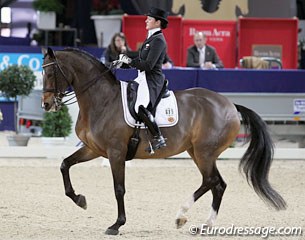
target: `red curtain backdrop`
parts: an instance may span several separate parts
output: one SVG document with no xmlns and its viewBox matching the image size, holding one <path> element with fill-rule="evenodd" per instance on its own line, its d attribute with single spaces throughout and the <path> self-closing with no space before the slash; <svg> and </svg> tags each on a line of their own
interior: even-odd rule
<svg viewBox="0 0 305 240">
<path fill-rule="evenodd" d="M 240 18 L 239 21 L 238 58 L 240 59 L 245 56 L 251 56 L 253 53 L 253 47 L 260 45 L 263 46 L 271 46 L 280 47 L 282 50 L 281 57 L 282 55 L 282 63 L 284 69 L 297 69 L 297 55 L 298 51 L 297 47 L 298 37 L 298 20 L 294 18 L 295 19 L 282 19 L 260 18 Z"/>
</svg>

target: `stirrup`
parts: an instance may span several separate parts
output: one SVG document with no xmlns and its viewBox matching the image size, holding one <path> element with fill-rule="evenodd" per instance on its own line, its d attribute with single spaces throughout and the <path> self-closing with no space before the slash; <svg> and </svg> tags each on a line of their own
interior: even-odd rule
<svg viewBox="0 0 305 240">
<path fill-rule="evenodd" d="M 157 136 L 159 137 L 154 137 L 153 142 L 153 146 L 154 150 L 160 149 L 161 148 L 166 147 L 166 139 L 162 136 Z"/>
<path fill-rule="evenodd" d="M 147 152 L 151 155 L 154 154 L 154 150 L 158 150 L 159 149 L 168 146 L 166 145 L 166 141 L 167 139 L 162 136 L 156 136 L 158 137 L 154 137 L 153 142 L 152 144 L 149 140 L 149 146 L 144 150 Z"/>
</svg>

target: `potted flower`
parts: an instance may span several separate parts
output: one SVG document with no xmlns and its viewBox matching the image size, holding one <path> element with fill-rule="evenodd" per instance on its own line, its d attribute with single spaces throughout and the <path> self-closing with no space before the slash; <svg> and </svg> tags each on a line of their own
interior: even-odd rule
<svg viewBox="0 0 305 240">
<path fill-rule="evenodd" d="M 107 47 L 111 43 L 111 39 L 114 34 L 121 31 L 122 17 L 124 13 L 120 6 L 120 4 L 109 1 L 95 1 L 92 6 L 91 18 L 94 22 L 95 30 L 97 41 L 98 47 Z"/>
<path fill-rule="evenodd" d="M 56 27 L 56 13 L 61 14 L 64 8 L 64 5 L 58 0 L 34 0 L 32 4 L 33 4 L 33 8 L 37 11 L 37 25 L 38 29 L 55 29 Z"/>
<path fill-rule="evenodd" d="M 22 65 L 15 65 L 17 64 L 9 66 L 0 72 L 0 90 L 4 96 L 8 98 L 14 100 L 14 124 L 17 135 L 13 136 L 8 136 L 8 138 L 10 145 L 18 145 L 18 141 L 22 143 L 20 145 L 26 145 L 29 139 L 29 136 L 26 136 L 18 134 L 19 131 L 17 123 L 17 96 L 28 96 L 34 88 L 36 77 L 33 72 L 28 66 Z M 17 142 L 14 143 L 15 139 Z"/>
<path fill-rule="evenodd" d="M 43 136 L 42 142 L 46 144 L 54 143 L 61 144 L 64 142 L 66 137 L 69 136 L 72 130 L 72 123 L 73 123 L 71 115 L 69 114 L 69 110 L 67 106 L 65 105 L 63 106 L 62 106 L 60 110 L 56 112 L 45 112 L 44 115 L 42 125 L 42 138 Z"/>
</svg>

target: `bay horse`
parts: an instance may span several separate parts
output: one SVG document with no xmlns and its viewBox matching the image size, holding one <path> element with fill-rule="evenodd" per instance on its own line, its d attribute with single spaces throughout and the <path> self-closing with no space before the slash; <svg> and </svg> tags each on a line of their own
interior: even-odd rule
<svg viewBox="0 0 305 240">
<path fill-rule="evenodd" d="M 152 157 L 145 150 L 147 143 L 145 130 L 140 130 L 141 141 L 134 157 L 138 159 L 159 158 L 166 158 L 187 151 L 194 161 L 202 176 L 202 183 L 185 204 L 183 204 L 177 214 L 176 223 L 177 228 L 183 227 L 187 220 L 185 214 L 190 208 L 202 195 L 211 190 L 213 196 L 211 213 L 206 223 L 211 226 L 216 219 L 226 185 L 217 168 L 216 161 L 219 155 L 235 140 L 240 128 L 241 122 L 240 115 L 245 126 L 251 134 L 249 146 L 240 162 L 240 170 L 244 172 L 247 180 L 252 186 L 258 195 L 277 210 L 285 209 L 286 205 L 285 200 L 269 185 L 268 176 L 273 156 L 273 145 L 265 123 L 258 114 L 244 106 L 233 104 L 225 97 L 215 92 L 202 88 L 195 88 L 175 92 L 179 111 L 179 121 L 176 126 L 161 129 L 167 140 L 167 147 L 157 151 Z M 79 106 L 79 113 L 75 129 L 79 139 L 85 144 L 79 150 L 63 160 L 60 168 L 63 178 L 65 193 L 79 207 L 86 209 L 87 205 L 85 197 L 80 194 L 76 195 L 71 183 L 69 173 L 70 167 L 78 163 L 85 162 L 101 156 L 109 159 L 113 177 L 115 197 L 117 202 L 118 214 L 117 221 L 106 230 L 106 234 L 115 235 L 119 233 L 119 229 L 126 221 L 124 201 L 125 187 L 125 163 L 128 143 L 133 131 L 124 121 L 121 97 L 121 87 L 119 82 L 108 68 L 88 53 L 77 49 L 70 48 L 58 51 L 49 48 L 44 50 L 43 70 L 43 87 L 42 104 L 45 111 L 58 110 L 63 103 L 62 99 L 66 94 L 66 89 L 73 89 Z"/>
</svg>

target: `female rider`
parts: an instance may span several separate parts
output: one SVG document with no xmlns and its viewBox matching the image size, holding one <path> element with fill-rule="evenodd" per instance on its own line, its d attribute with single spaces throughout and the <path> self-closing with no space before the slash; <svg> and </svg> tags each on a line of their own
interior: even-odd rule
<svg viewBox="0 0 305 240">
<path fill-rule="evenodd" d="M 149 12 L 145 21 L 148 34 L 147 38 L 139 51 L 139 55 L 136 59 L 131 59 L 125 55 L 120 55 L 119 61 L 137 69 L 141 71 L 145 71 L 146 79 L 149 91 L 150 101 L 147 107 L 140 105 L 138 111 L 139 118 L 144 122 L 154 137 L 152 148 L 155 150 L 166 146 L 165 140 L 161 133 L 160 129 L 156 123 L 151 111 L 155 106 L 158 97 L 164 84 L 165 78 L 162 72 L 162 64 L 167 51 L 167 45 L 163 34 L 161 30 L 166 28 L 168 24 L 168 20 L 167 19 L 168 13 L 161 9 L 152 7 Z"/>
</svg>

